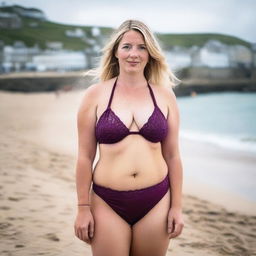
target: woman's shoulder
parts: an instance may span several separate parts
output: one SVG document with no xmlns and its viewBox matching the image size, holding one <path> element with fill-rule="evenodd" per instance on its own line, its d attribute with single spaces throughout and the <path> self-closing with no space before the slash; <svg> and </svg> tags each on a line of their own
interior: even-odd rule
<svg viewBox="0 0 256 256">
<path fill-rule="evenodd" d="M 83 95 L 81 107 L 85 106 L 96 107 L 101 98 L 110 88 L 114 80 L 114 78 L 104 81 L 100 81 L 100 82 L 89 85 L 85 90 Z"/>
<path fill-rule="evenodd" d="M 85 89 L 85 94 L 89 96 L 96 96 L 101 94 L 104 90 L 108 90 L 108 86 L 109 88 L 113 83 L 115 79 L 116 78 L 113 78 L 105 81 L 101 81 L 97 83 L 95 83 L 87 87 L 86 91 Z"/>
<path fill-rule="evenodd" d="M 177 100 L 176 99 L 176 97 L 172 87 L 168 86 L 153 84 L 151 84 L 151 86 L 153 89 L 156 94 L 157 92 L 157 95 L 163 99 L 167 100 L 168 102 L 173 101 Z"/>
</svg>

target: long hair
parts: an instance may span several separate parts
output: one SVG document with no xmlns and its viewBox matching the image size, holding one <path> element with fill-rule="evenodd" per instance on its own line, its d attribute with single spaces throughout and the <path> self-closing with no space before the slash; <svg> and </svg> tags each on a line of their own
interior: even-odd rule
<svg viewBox="0 0 256 256">
<path fill-rule="evenodd" d="M 118 46 L 124 34 L 125 33 L 131 30 L 134 30 L 142 34 L 149 54 L 149 60 L 144 70 L 144 75 L 147 80 L 152 83 L 161 86 L 169 86 L 174 87 L 181 82 L 174 74 L 170 69 L 165 57 L 159 44 L 155 36 L 150 30 L 143 22 L 136 20 L 126 20 L 112 34 L 107 44 L 103 47 L 102 52 L 103 53 L 98 68 L 92 69 L 86 72 L 85 75 L 91 75 L 100 80 L 101 81 L 105 81 L 110 79 L 119 75 L 119 65 L 118 60 L 115 56 Z"/>
</svg>

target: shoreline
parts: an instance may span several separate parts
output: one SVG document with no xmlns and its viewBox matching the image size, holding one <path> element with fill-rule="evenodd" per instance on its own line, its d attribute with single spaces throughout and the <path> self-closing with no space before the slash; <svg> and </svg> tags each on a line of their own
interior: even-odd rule
<svg viewBox="0 0 256 256">
<path fill-rule="evenodd" d="M 86 88 L 88 86 L 92 83 L 91 78 L 83 76 L 86 70 L 80 70 L 82 71 L 62 72 L 25 72 L 4 74 L 0 74 L 0 90 L 16 92 L 26 92 L 26 93 L 54 91 L 68 91 Z M 221 78 L 184 78 L 179 85 L 178 85 L 173 89 L 177 97 L 184 96 L 188 96 L 202 93 L 230 91 L 249 92 L 256 92 L 256 78 L 239 78 L 235 79 L 227 78 L 219 79 Z"/>
<path fill-rule="evenodd" d="M 247 214 L 256 214 L 256 201 L 252 198 L 256 198 L 254 182 L 256 161 L 256 157 L 254 153 L 243 151 L 233 150 L 209 143 L 203 142 L 198 142 L 188 139 L 180 138 L 181 156 L 183 160 L 184 186 L 184 193 L 193 195 L 224 207 L 228 210 L 235 211 Z M 248 196 L 249 192 L 254 193 Z M 241 176 L 244 172 L 244 177 Z"/>
<path fill-rule="evenodd" d="M 238 212 L 242 214 L 255 215 L 256 211 L 256 203 L 253 201 L 241 196 L 241 195 L 223 189 L 206 183 L 200 182 L 194 178 L 190 177 L 190 181 L 186 181 L 184 178 L 184 185 L 183 194 L 187 196 L 194 196 L 198 198 L 218 205 L 224 208 L 228 211 L 234 212 Z M 204 193 L 201 192 L 204 191 Z"/>
</svg>

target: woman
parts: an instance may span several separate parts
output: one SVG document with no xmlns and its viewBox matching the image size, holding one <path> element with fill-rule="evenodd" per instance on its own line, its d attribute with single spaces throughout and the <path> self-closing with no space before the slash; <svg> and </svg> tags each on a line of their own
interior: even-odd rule
<svg viewBox="0 0 256 256">
<path fill-rule="evenodd" d="M 89 87 L 86 91 L 78 113 L 78 127 L 79 149 L 77 164 L 76 175 L 78 202 L 78 211 L 75 223 L 75 233 L 78 238 L 90 244 L 94 256 L 129 256 L 160 256 L 165 255 L 170 239 L 180 235 L 184 224 L 182 214 L 181 196 L 182 192 L 182 166 L 180 158 L 178 142 L 179 118 L 175 95 L 169 85 L 174 86 L 177 79 L 169 69 L 158 43 L 146 25 L 139 21 L 133 20 L 127 20 L 115 31 L 110 41 L 103 50 L 102 62 L 98 70 L 100 82 Z M 92 167 L 96 152 L 98 142 L 100 156 L 92 174 Z"/>
</svg>

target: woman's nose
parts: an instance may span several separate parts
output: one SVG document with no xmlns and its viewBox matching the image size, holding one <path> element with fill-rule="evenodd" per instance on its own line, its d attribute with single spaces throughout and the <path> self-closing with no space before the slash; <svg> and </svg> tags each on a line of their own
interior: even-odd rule
<svg viewBox="0 0 256 256">
<path fill-rule="evenodd" d="M 131 48 L 130 52 L 130 56 L 137 56 L 138 54 L 138 50 L 134 47 L 135 48 Z"/>
</svg>

